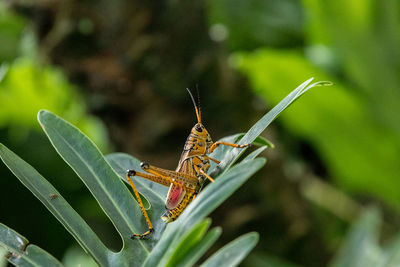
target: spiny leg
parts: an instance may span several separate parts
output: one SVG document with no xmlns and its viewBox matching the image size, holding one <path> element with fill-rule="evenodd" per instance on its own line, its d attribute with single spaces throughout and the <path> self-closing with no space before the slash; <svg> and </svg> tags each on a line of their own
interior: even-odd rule
<svg viewBox="0 0 400 267">
<path fill-rule="evenodd" d="M 184 188 L 185 190 L 192 191 L 194 190 L 198 182 L 198 180 L 196 176 L 187 174 L 185 173 L 168 170 L 156 167 L 144 162 L 141 163 L 141 168 L 145 171 L 156 176 L 158 176 L 163 178 L 169 181 L 173 184 Z"/>
<path fill-rule="evenodd" d="M 130 176 L 137 176 L 146 179 L 164 186 L 169 187 L 172 182 L 171 183 L 170 179 L 165 179 L 162 177 L 150 174 L 138 172 L 133 170 L 127 170 L 127 174 L 128 172 L 135 173 Z"/>
<path fill-rule="evenodd" d="M 149 217 L 145 209 L 142 201 L 140 197 L 139 193 L 136 188 L 133 182 L 130 178 L 130 176 L 136 176 L 134 175 L 141 176 L 136 171 L 132 170 L 128 170 L 126 176 L 127 179 L 132 188 L 144 216 L 147 224 L 148 226 L 148 230 L 142 234 L 133 234 L 131 237 L 132 239 L 135 238 L 143 239 L 144 238 L 151 234 L 154 230 L 154 229 L 151 222 Z M 141 177 L 146 178 L 148 177 L 143 177 L 143 176 Z"/>
<path fill-rule="evenodd" d="M 209 152 L 212 153 L 218 146 L 222 145 L 231 146 L 236 148 L 240 148 L 249 147 L 251 146 L 251 144 L 247 144 L 241 145 L 235 144 L 219 141 L 215 142 L 209 149 Z"/>
</svg>

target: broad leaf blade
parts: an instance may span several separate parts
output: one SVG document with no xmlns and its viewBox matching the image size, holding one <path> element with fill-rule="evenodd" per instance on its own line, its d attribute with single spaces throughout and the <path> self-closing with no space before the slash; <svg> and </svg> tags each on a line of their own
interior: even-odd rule
<svg viewBox="0 0 400 267">
<path fill-rule="evenodd" d="M 53 145 L 62 158 L 66 161 L 81 179 L 93 195 L 105 213 L 110 219 L 125 242 L 130 242 L 129 246 L 124 247 L 124 249 L 129 249 L 130 253 L 125 252 L 129 257 L 128 261 L 133 260 L 139 264 L 148 254 L 151 247 L 155 242 L 155 234 L 151 239 L 146 241 L 140 240 L 131 240 L 130 237 L 133 233 L 143 233 L 146 229 L 146 224 L 139 206 L 125 185 L 121 181 L 118 176 L 105 159 L 97 147 L 77 128 L 49 111 L 41 110 L 38 115 L 38 119 L 42 127 Z M 149 213 L 149 217 L 153 218 L 155 214 Z"/>
<path fill-rule="evenodd" d="M 55 258 L 47 252 L 40 248 L 35 245 L 28 245 L 28 240 L 24 237 L 10 228 L 0 223 L 0 246 L 4 247 L 9 253 L 5 256 L 7 260 L 17 266 L 62 266 L 62 264 Z"/>
<path fill-rule="evenodd" d="M 238 238 L 226 245 L 218 251 L 201 265 L 201 267 L 214 267 L 227 266 L 231 267 L 236 266 L 242 261 L 253 248 L 257 243 L 259 238 L 257 233 L 253 232 L 244 235 Z"/>
<path fill-rule="evenodd" d="M 0 157 L 7 166 L 26 187 L 31 191 L 62 224 L 88 253 L 99 263 L 103 264 L 107 262 L 107 254 L 111 252 L 106 248 L 97 236 L 86 223 L 53 186 L 44 178 L 30 165 L 24 161 L 2 144 L 0 144 Z"/>
</svg>

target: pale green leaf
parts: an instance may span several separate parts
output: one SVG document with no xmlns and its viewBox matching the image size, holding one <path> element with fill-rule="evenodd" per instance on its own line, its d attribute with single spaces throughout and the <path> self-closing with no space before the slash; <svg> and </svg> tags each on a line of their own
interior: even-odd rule
<svg viewBox="0 0 400 267">
<path fill-rule="evenodd" d="M 194 265 L 215 242 L 221 234 L 222 230 L 218 227 L 211 229 L 204 237 L 204 238 L 199 241 L 179 262 L 176 266 L 179 267 L 191 266 Z"/>
<path fill-rule="evenodd" d="M 257 244 L 259 237 L 257 233 L 253 232 L 244 235 L 234 240 L 226 245 L 214 254 L 202 264 L 199 266 L 204 267 L 215 267 L 226 266 L 233 267 L 238 265 L 247 255 L 253 248 Z"/>
</svg>

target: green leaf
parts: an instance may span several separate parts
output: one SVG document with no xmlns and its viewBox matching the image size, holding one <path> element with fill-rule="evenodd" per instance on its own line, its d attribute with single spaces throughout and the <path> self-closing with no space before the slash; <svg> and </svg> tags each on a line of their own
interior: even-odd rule
<svg viewBox="0 0 400 267">
<path fill-rule="evenodd" d="M 106 255 L 108 251 L 107 249 L 96 235 L 84 221 L 53 186 L 44 178 L 31 166 L 2 144 L 0 144 L 0 157 L 6 165 L 14 174 L 47 208 L 71 234 L 84 249 L 99 263 L 103 263 L 107 262 Z M 18 239 L 16 242 L 21 243 Z M 0 238 L 2 238 L 1 233 Z"/>
<path fill-rule="evenodd" d="M 310 84 L 313 79 L 314 78 L 310 78 L 299 86 L 294 90 L 287 96 L 269 112 L 265 115 L 254 125 L 250 129 L 243 137 L 239 142 L 239 144 L 245 144 L 252 143 L 269 125 L 280 113 L 290 105 L 303 94 L 313 87 L 326 85 L 330 85 L 330 83 L 325 81 L 318 82 Z M 237 149 L 232 149 L 226 154 L 224 158 L 219 165 L 211 175 L 215 175 L 223 170 L 225 170 L 230 167 L 244 151 L 244 149 L 239 150 Z"/>
<path fill-rule="evenodd" d="M 150 254 L 144 266 L 163 266 L 169 259 L 174 250 L 173 249 L 175 245 L 179 242 L 179 238 L 194 225 L 195 225 L 209 214 L 225 200 L 248 179 L 265 164 L 266 160 L 259 158 L 239 163 L 218 177 L 215 182 L 208 185 L 184 211 L 180 217 L 173 223 L 169 224 L 163 236 Z"/>
<path fill-rule="evenodd" d="M 359 220 L 355 223 L 353 225 L 343 245 L 335 258 L 330 265 L 332 267 L 350 266 L 355 267 L 372 266 L 376 266 L 382 254 L 382 250 L 378 245 L 379 228 L 381 222 L 379 214 L 376 210 L 371 209 L 364 212 Z"/>
<path fill-rule="evenodd" d="M 199 266 L 204 267 L 209 267 L 230 266 L 228 267 L 236 266 L 242 261 L 253 248 L 257 244 L 259 237 L 257 233 L 253 232 L 244 235 L 234 240 L 226 245 L 209 258 L 204 263 Z"/>
<path fill-rule="evenodd" d="M 6 257 L 5 257 L 8 253 L 6 249 L 4 247 L 0 246 L 0 267 L 7 267 L 7 263 L 8 265 L 7 261 Z"/>
<path fill-rule="evenodd" d="M 177 266 L 177 263 L 181 261 L 185 256 L 186 254 L 190 252 L 197 243 L 201 240 L 208 229 L 211 223 L 211 219 L 205 219 L 200 222 L 189 231 L 183 236 L 178 244 L 175 248 L 168 262 L 165 266 L 168 267 L 173 267 Z"/>
<path fill-rule="evenodd" d="M 4 247 L 9 253 L 5 256 L 9 262 L 17 266 L 63 266 L 58 260 L 48 253 L 42 249 L 35 245 L 29 244 L 28 240 L 24 237 L 5 225 L 0 223 L 0 246 Z"/>
<path fill-rule="evenodd" d="M 252 152 L 243 159 L 243 161 L 246 161 L 254 159 L 267 148 L 267 146 L 264 146 L 260 147 L 256 150 Z"/>
<path fill-rule="evenodd" d="M 201 240 L 194 246 L 192 248 L 179 262 L 176 266 L 178 267 L 193 266 L 215 242 L 221 234 L 222 232 L 221 228 L 217 227 L 212 229 L 206 234 L 202 240 Z"/>
<path fill-rule="evenodd" d="M 270 141 L 264 137 L 263 136 L 259 136 L 254 140 L 253 140 L 252 144 L 258 146 L 263 146 L 271 148 L 274 148 L 274 144 Z M 243 135 L 244 137 L 244 134 Z"/>
<path fill-rule="evenodd" d="M 41 110 L 38 115 L 38 119 L 42 127 L 53 145 L 62 158 L 66 161 L 77 174 L 88 188 L 103 210 L 113 223 L 117 231 L 121 234 L 124 244 L 129 243 L 126 249 L 130 251 L 124 251 L 125 255 L 137 263 L 144 259 L 161 234 L 156 232 L 149 240 L 131 240 L 130 237 L 133 233 L 142 233 L 146 231 L 146 223 L 139 206 L 129 191 L 95 145 L 78 129 L 69 123 L 49 111 Z M 149 213 L 150 219 L 160 216 Z"/>
</svg>

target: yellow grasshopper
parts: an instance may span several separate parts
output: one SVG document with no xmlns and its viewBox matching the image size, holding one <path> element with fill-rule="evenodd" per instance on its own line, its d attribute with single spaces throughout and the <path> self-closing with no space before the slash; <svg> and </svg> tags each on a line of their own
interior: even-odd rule
<svg viewBox="0 0 400 267">
<path fill-rule="evenodd" d="M 165 203 L 166 210 L 161 219 L 167 223 L 176 220 L 190 202 L 194 199 L 201 189 L 206 179 L 215 182 L 207 173 L 210 166 L 210 160 L 218 164 L 221 162 L 207 155 L 211 153 L 220 145 L 231 146 L 237 148 L 241 148 L 250 146 L 250 144 L 240 145 L 223 142 L 220 141 L 213 143 L 209 133 L 202 124 L 201 115 L 201 109 L 199 103 L 196 103 L 191 92 L 187 89 L 194 105 L 197 118 L 197 122 L 192 129 L 187 139 L 178 165 L 175 171 L 168 170 L 156 167 L 144 162 L 141 163 L 141 168 L 145 173 L 132 170 L 127 170 L 126 177 L 132 188 L 148 225 L 148 230 L 142 234 L 133 234 L 130 238 L 142 238 L 146 237 L 152 233 L 154 229 L 131 177 L 138 176 L 169 187 L 168 194 Z"/>
</svg>

